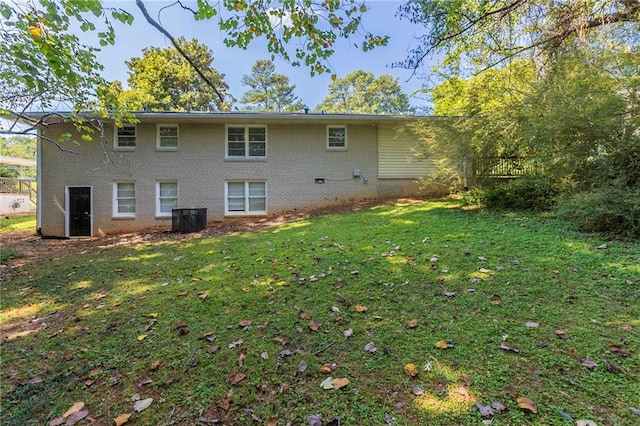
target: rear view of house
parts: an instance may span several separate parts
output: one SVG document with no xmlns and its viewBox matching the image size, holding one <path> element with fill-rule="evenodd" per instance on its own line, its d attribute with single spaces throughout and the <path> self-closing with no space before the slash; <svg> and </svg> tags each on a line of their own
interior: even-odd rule
<svg viewBox="0 0 640 426">
<path fill-rule="evenodd" d="M 118 127 L 108 122 L 101 122 L 102 131 L 95 133 L 91 142 L 65 143 L 63 151 L 53 142 L 66 133 L 71 133 L 76 141 L 81 139 L 70 124 L 52 122 L 39 129 L 39 155 L 38 228 L 43 236 L 69 237 L 92 236 L 162 227 L 171 228 L 173 209 L 195 209 L 206 214 L 208 220 L 223 220 L 237 217 L 274 215 L 281 212 L 318 207 L 367 198 L 409 196 L 417 192 L 416 178 L 429 174 L 433 165 L 427 160 L 420 160 L 413 155 L 413 148 L 418 145 L 417 139 L 401 129 L 414 118 L 370 115 L 257 113 L 143 112 L 136 114 L 137 123 Z"/>
</svg>

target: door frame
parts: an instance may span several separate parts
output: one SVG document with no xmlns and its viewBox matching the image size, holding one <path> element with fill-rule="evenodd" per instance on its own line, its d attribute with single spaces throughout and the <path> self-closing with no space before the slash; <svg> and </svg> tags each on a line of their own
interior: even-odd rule
<svg viewBox="0 0 640 426">
<path fill-rule="evenodd" d="M 93 237 L 93 226 L 94 212 L 93 199 L 94 201 L 93 192 L 93 185 L 69 185 L 65 187 L 65 238 L 84 238 Z M 70 188 L 89 188 L 90 220 L 90 231 L 88 236 L 70 236 L 71 207 L 70 198 Z"/>
</svg>

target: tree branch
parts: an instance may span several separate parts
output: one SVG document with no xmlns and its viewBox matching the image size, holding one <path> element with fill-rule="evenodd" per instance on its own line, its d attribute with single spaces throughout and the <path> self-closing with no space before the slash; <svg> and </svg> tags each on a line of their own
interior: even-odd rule
<svg viewBox="0 0 640 426">
<path fill-rule="evenodd" d="M 203 73 L 191 58 L 181 47 L 175 38 L 161 25 L 150 16 L 142 0 L 136 0 L 135 2 L 138 7 L 149 24 L 151 25 L 169 39 L 174 47 L 180 54 L 191 66 L 203 80 L 214 92 L 218 97 L 221 103 L 225 103 L 224 97 L 217 88 L 215 84 Z"/>
</svg>

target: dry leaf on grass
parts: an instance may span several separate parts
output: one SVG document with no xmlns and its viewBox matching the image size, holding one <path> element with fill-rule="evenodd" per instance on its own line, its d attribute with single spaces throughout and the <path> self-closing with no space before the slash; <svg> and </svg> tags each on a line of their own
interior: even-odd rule
<svg viewBox="0 0 640 426">
<path fill-rule="evenodd" d="M 534 414 L 538 413 L 537 412 L 537 407 L 535 402 L 529 398 L 525 397 L 518 397 L 516 400 L 518 404 L 518 407 L 522 409 L 530 412 Z"/>
<path fill-rule="evenodd" d="M 349 384 L 349 380 L 346 378 L 337 378 L 332 380 L 332 387 L 335 389 L 340 389 L 344 387 Z"/>
<path fill-rule="evenodd" d="M 122 414 L 116 417 L 114 420 L 116 426 L 120 426 L 124 424 L 128 421 L 131 416 L 131 413 L 126 413 L 128 414 Z"/>
<path fill-rule="evenodd" d="M 405 374 L 409 376 L 414 377 L 419 373 L 419 371 L 416 365 L 412 363 L 406 363 L 403 369 Z"/>
<path fill-rule="evenodd" d="M 417 319 L 413 319 L 406 322 L 407 329 L 408 328 L 416 328 L 418 325 L 418 321 Z"/>
<path fill-rule="evenodd" d="M 358 304 L 358 305 L 355 306 L 355 311 L 361 313 L 365 312 L 369 309 L 366 306 Z"/>
<path fill-rule="evenodd" d="M 77 402 L 75 402 L 63 415 L 63 417 L 68 417 L 83 409 L 85 407 L 85 403 L 81 401 Z"/>
<path fill-rule="evenodd" d="M 140 412 L 146 409 L 152 404 L 153 400 L 153 398 L 147 398 L 147 399 L 136 401 L 134 405 L 134 411 L 139 412 Z"/>
<path fill-rule="evenodd" d="M 236 374 L 232 374 L 229 378 L 229 383 L 233 385 L 234 385 L 240 382 L 246 378 L 247 377 L 246 374 L 240 373 L 234 373 Z"/>
</svg>

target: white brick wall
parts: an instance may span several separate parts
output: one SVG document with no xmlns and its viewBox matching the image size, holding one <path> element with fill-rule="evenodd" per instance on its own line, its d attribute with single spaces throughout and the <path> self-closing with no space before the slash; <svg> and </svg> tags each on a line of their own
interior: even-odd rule
<svg viewBox="0 0 640 426">
<path fill-rule="evenodd" d="M 50 143 L 42 142 L 41 194 L 43 235 L 65 236 L 65 186 L 91 186 L 93 190 L 93 235 L 131 231 L 160 226 L 170 228 L 171 218 L 155 218 L 156 180 L 178 180 L 180 208 L 207 208 L 208 220 L 222 220 L 224 216 L 224 183 L 228 179 L 251 180 L 265 180 L 267 184 L 267 215 L 378 196 L 378 190 L 385 196 L 406 195 L 407 182 L 394 182 L 390 188 L 388 183 L 378 181 L 377 127 L 371 124 L 348 124 L 348 149 L 344 151 L 327 151 L 326 125 L 344 123 L 305 123 L 271 124 L 264 122 L 258 124 L 267 124 L 267 160 L 225 160 L 225 123 L 180 123 L 180 138 L 178 151 L 156 151 L 156 123 L 143 123 L 137 125 L 137 145 L 135 151 L 113 151 L 113 126 L 106 126 L 106 140 L 104 145 L 97 140 L 64 145 L 76 153 L 63 152 Z M 113 181 L 132 181 L 136 183 L 136 215 L 134 219 L 113 218 Z M 73 131 L 70 126 L 58 125 L 46 129 L 46 136 L 55 140 L 60 133 Z M 352 177 L 352 169 L 360 169 L 361 177 Z M 315 183 L 316 178 L 325 179 L 324 185 Z"/>
</svg>

